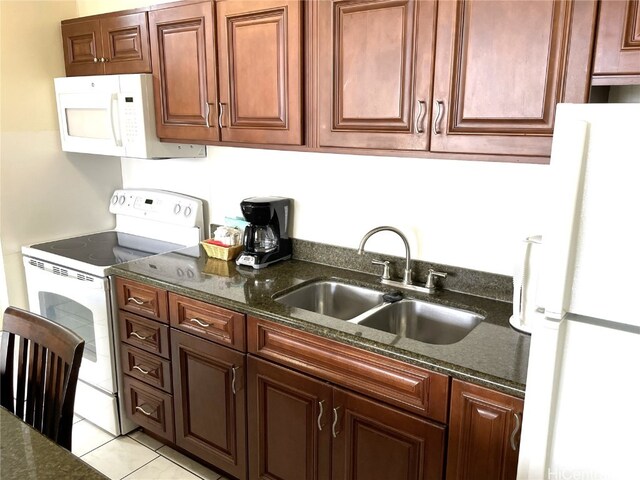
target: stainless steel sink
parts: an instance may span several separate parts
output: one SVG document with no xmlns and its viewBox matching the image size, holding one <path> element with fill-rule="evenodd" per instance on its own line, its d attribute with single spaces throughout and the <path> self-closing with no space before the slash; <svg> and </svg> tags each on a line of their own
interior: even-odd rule
<svg viewBox="0 0 640 480">
<path fill-rule="evenodd" d="M 349 320 L 383 303 L 384 292 L 330 280 L 321 280 L 303 286 L 293 291 L 275 298 L 277 302 L 290 306 L 322 314 L 344 320 Z"/>
<path fill-rule="evenodd" d="M 452 344 L 461 340 L 480 323 L 484 320 L 483 316 L 477 313 L 456 308 L 417 300 L 406 299 L 393 304 L 389 304 L 377 310 L 357 322 L 358 325 L 365 326 L 431 344 Z"/>
</svg>

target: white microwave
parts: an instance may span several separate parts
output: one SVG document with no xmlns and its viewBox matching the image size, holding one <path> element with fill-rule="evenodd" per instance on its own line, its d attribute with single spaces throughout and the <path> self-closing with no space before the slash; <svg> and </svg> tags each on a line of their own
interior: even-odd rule
<svg viewBox="0 0 640 480">
<path fill-rule="evenodd" d="M 104 75 L 54 78 L 54 82 L 62 147 L 62 151 L 140 158 L 193 158 L 206 156 L 206 146 L 198 145 L 162 142 L 156 137 L 153 87 L 152 74 L 129 74 L 127 75 Z"/>
</svg>

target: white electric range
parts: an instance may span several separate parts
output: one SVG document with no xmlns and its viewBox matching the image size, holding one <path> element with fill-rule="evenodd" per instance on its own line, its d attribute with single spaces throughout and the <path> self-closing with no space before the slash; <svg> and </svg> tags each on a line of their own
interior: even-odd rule
<svg viewBox="0 0 640 480">
<path fill-rule="evenodd" d="M 115 215 L 116 225 L 114 230 L 95 233 L 27 246 L 22 248 L 30 310 L 69 328 L 79 334 L 86 341 L 76 394 L 75 413 L 115 435 L 123 434 L 137 427 L 124 414 L 123 385 L 120 373 L 119 335 L 113 281 L 107 274 L 110 267 L 123 263 L 197 245 L 204 235 L 203 202 L 193 197 L 161 190 L 139 189 L 116 190 L 110 200 L 109 211 Z"/>
</svg>

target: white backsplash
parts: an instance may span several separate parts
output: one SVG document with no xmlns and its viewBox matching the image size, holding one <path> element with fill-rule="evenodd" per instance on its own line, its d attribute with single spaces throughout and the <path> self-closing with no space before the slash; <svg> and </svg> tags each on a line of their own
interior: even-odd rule
<svg viewBox="0 0 640 480">
<path fill-rule="evenodd" d="M 167 189 L 199 197 L 209 202 L 205 222 L 222 224 L 225 216 L 240 215 L 239 203 L 243 198 L 259 195 L 289 196 L 295 200 L 291 235 L 296 238 L 354 248 L 369 229 L 385 224 L 397 227 L 408 236 L 414 258 L 488 272 L 512 275 L 515 257 L 521 239 L 539 231 L 544 194 L 540 192 L 548 169 L 545 165 L 346 155 L 224 147 L 209 147 L 206 159 L 157 161 L 122 159 L 123 186 Z M 397 255 L 405 255 L 401 239 L 391 233 L 384 232 L 371 238 L 367 245 L 367 250 Z"/>
</svg>

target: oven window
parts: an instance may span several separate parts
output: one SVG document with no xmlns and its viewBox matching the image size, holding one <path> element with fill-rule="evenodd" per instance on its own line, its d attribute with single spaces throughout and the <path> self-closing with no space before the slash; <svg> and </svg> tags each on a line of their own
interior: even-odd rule
<svg viewBox="0 0 640 480">
<path fill-rule="evenodd" d="M 39 302 L 42 315 L 58 324 L 62 325 L 73 331 L 85 340 L 85 344 L 83 358 L 95 362 L 97 361 L 96 349 L 95 328 L 93 314 L 88 308 L 66 297 L 50 292 L 39 292 Z"/>
</svg>

